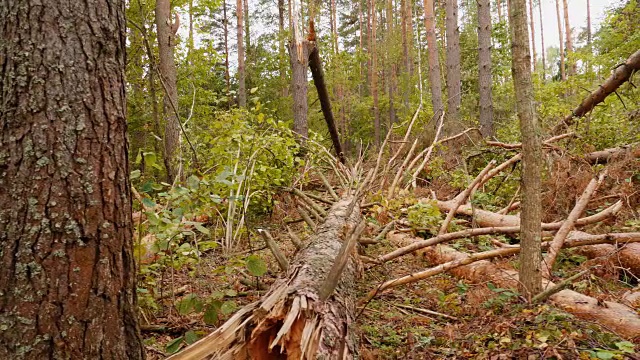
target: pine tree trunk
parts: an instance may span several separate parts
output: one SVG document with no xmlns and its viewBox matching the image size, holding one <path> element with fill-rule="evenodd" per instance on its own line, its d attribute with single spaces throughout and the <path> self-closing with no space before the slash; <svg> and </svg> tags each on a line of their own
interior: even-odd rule
<svg viewBox="0 0 640 360">
<path fill-rule="evenodd" d="M 569 75 L 575 75 L 577 69 L 577 65 L 575 63 L 570 57 L 573 52 L 573 43 L 572 39 L 571 28 L 569 20 L 569 13 L 567 0 L 563 0 L 564 18 L 565 29 L 566 45 L 566 52 L 568 65 L 568 69 Z"/>
<path fill-rule="evenodd" d="M 0 342 L 0 359 L 143 359 L 144 351 L 136 318 L 135 267 L 132 246 L 131 197 L 127 154 L 125 84 L 125 1 L 106 0 L 64 2 L 49 0 L 34 2 L 6 0 L 0 3 L 0 170 Z"/>
<path fill-rule="evenodd" d="M 534 73 L 537 69 L 537 56 L 536 49 L 535 32 L 534 17 L 534 13 L 533 0 L 529 0 L 528 2 L 529 8 L 529 18 L 531 34 L 532 59 L 533 67 L 533 68 Z"/>
<path fill-rule="evenodd" d="M 387 0 L 386 12 L 387 28 L 385 37 L 387 38 L 386 45 L 388 49 L 386 59 L 387 64 L 386 66 L 388 75 L 388 79 L 389 113 L 389 124 L 388 129 L 391 129 L 391 125 L 395 123 L 396 119 L 396 112 L 394 103 L 395 83 L 396 66 L 391 56 L 393 45 L 392 43 L 394 38 L 393 13 L 393 0 Z"/>
<path fill-rule="evenodd" d="M 179 156 L 180 132 L 180 127 L 176 113 L 178 108 L 177 83 L 177 72 L 174 57 L 175 37 L 179 24 L 178 18 L 172 23 L 171 15 L 170 0 L 157 0 L 155 9 L 157 36 L 158 40 L 159 68 L 160 75 L 164 90 L 163 110 L 165 122 L 164 140 L 165 156 L 168 160 L 169 167 L 167 169 L 168 176 L 172 181 L 178 175 L 177 157 Z"/>
<path fill-rule="evenodd" d="M 225 73 L 226 93 L 228 97 L 231 91 L 230 84 L 230 78 L 229 57 L 228 34 L 228 24 L 227 7 L 226 0 L 223 0 L 223 28 L 224 38 L 225 60 Z M 229 106 L 230 108 L 232 102 L 228 101 Z"/>
<path fill-rule="evenodd" d="M 428 49 L 428 58 L 429 80 L 431 91 L 431 100 L 434 114 L 439 114 L 443 110 L 442 101 L 442 93 L 441 76 L 439 60 L 438 47 L 435 30 L 435 26 L 434 5 L 433 0 L 424 0 L 423 4 L 424 4 L 426 37 Z"/>
<path fill-rule="evenodd" d="M 517 114 L 519 118 L 522 142 L 523 172 L 521 181 L 523 190 L 520 237 L 521 241 L 520 264 L 519 275 L 523 292 L 528 299 L 540 292 L 542 288 L 541 257 L 541 225 L 542 221 L 541 200 L 541 161 L 542 157 L 540 133 L 541 133 L 534 107 L 533 88 L 531 76 L 531 64 L 527 23 L 526 0 L 511 0 L 513 3 L 509 14 L 512 44 L 512 69 L 516 98 Z"/>
<path fill-rule="evenodd" d="M 237 29 L 238 67 L 238 81 L 239 85 L 238 92 L 238 105 L 242 108 L 246 107 L 246 103 L 245 64 L 244 39 L 243 34 L 243 0 L 236 0 Z"/>
<path fill-rule="evenodd" d="M 189 58 L 190 54 L 194 47 L 194 42 L 193 21 L 193 0 L 189 0 L 188 12 L 189 22 L 189 30 L 188 41 L 187 54 L 187 58 Z"/>
<path fill-rule="evenodd" d="M 592 55 L 592 40 L 591 19 L 590 4 L 590 0 L 587 0 L 586 4 L 587 16 L 587 45 L 589 53 L 589 55 Z M 591 78 L 592 68 L 591 63 L 588 59 L 587 62 L 587 73 L 590 78 Z"/>
<path fill-rule="evenodd" d="M 452 134 L 457 131 L 459 119 L 459 112 L 461 101 L 461 81 L 460 58 L 460 36 L 458 26 L 458 7 L 457 0 L 446 0 L 446 44 L 447 53 L 446 60 L 447 70 L 446 74 L 447 86 L 447 124 L 445 127 L 445 133 Z"/>
<path fill-rule="evenodd" d="M 561 80 L 564 81 L 566 80 L 565 62 L 564 43 L 563 38 L 562 23 L 559 2 L 559 0 L 556 0 L 557 23 L 558 25 L 559 44 L 560 60 L 560 72 Z"/>
<path fill-rule="evenodd" d="M 500 0 L 496 0 L 496 4 L 498 16 L 498 19 L 501 23 L 502 19 L 502 5 Z"/>
<path fill-rule="evenodd" d="M 244 12 L 243 21 L 244 25 L 245 47 L 244 46 L 245 54 L 245 88 L 252 88 L 252 71 L 251 66 L 254 60 L 253 55 L 251 43 L 250 28 L 250 22 L 248 2 L 250 0 L 243 0 L 243 6 Z"/>
<path fill-rule="evenodd" d="M 286 83 L 286 71 L 285 38 L 285 30 L 284 25 L 285 9 L 284 0 L 278 0 L 278 9 L 279 31 L 278 37 L 279 39 L 279 69 L 280 81 L 282 85 L 282 96 L 284 97 L 288 96 L 288 87 L 289 87 Z"/>
<path fill-rule="evenodd" d="M 377 79 L 377 63 L 376 44 L 377 40 L 376 37 L 376 28 L 377 26 L 376 21 L 377 15 L 375 9 L 375 0 L 370 0 L 371 22 L 371 92 L 373 99 L 374 129 L 374 139 L 376 147 L 379 147 L 381 140 L 380 117 L 379 113 Z"/>
<path fill-rule="evenodd" d="M 491 34 L 492 30 L 491 21 L 490 0 L 478 0 L 478 48 L 479 46 L 478 57 L 479 85 L 479 105 L 480 111 L 479 115 L 480 131 L 484 137 L 490 137 L 494 135 L 493 118 L 492 87 L 492 80 L 491 41 Z"/>
<path fill-rule="evenodd" d="M 546 77 L 546 50 L 544 40 L 543 18 L 542 13 L 543 15 L 542 6 L 542 2 L 540 1 L 538 5 L 539 5 L 539 9 L 541 40 L 541 44 L 542 66 L 542 78 L 543 82 L 545 81 Z"/>
<path fill-rule="evenodd" d="M 308 122 L 307 118 L 308 108 L 307 94 L 308 90 L 307 71 L 310 47 L 309 42 L 303 38 L 301 22 L 302 20 L 300 5 L 297 0 L 293 0 L 291 4 L 291 21 L 293 34 L 293 38 L 289 46 L 290 59 L 292 71 L 292 80 L 293 112 L 294 120 L 293 131 L 297 134 L 299 143 L 304 144 L 308 135 Z"/>
<path fill-rule="evenodd" d="M 412 0 L 402 0 L 400 5 L 402 14 L 401 19 L 402 47 L 403 49 L 403 69 L 405 73 L 408 78 L 404 83 L 402 91 L 403 92 L 404 112 L 406 114 L 409 110 L 409 96 L 411 75 L 411 60 L 409 54 L 409 47 L 411 46 L 411 42 L 409 40 L 409 26 L 407 20 L 407 12 L 409 8 L 408 3 Z"/>
</svg>

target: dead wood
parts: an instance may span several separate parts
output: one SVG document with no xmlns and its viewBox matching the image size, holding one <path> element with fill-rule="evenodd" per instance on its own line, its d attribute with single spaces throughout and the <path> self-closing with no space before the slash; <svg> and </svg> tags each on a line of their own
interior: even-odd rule
<svg viewBox="0 0 640 360">
<path fill-rule="evenodd" d="M 559 229 L 550 245 L 547 256 L 543 258 L 541 266 L 543 276 L 549 278 L 552 269 L 558 254 L 563 245 L 563 244 L 569 233 L 574 227 L 576 222 L 584 211 L 593 193 L 603 181 L 606 175 L 606 169 L 597 178 L 593 178 L 587 186 L 579 199 L 567 218 Z"/>
<path fill-rule="evenodd" d="M 581 294 L 571 290 L 565 289 L 551 296 L 550 301 L 563 310 L 580 318 L 595 322 L 627 339 L 634 340 L 640 339 L 640 316 L 632 309 L 619 303 L 606 301 L 602 302 L 597 299 Z M 449 270 L 454 276 L 461 277 L 476 282 L 483 282 L 490 281 L 502 288 L 518 288 L 518 277 L 516 271 L 500 269 L 488 260 L 480 260 L 466 265 Z M 421 255 L 425 257 L 430 264 L 442 264 L 468 258 L 468 254 L 462 253 L 448 246 L 439 245 L 420 250 Z M 413 237 L 399 233 L 390 233 L 388 237 L 392 243 L 402 246 L 408 245 L 417 240 Z M 551 282 L 544 280 L 543 286 L 547 288 L 553 286 Z"/>
<path fill-rule="evenodd" d="M 604 164 L 610 162 L 612 159 L 621 158 L 628 154 L 635 158 L 640 158 L 640 146 L 636 145 L 628 145 L 620 147 L 606 149 L 585 154 L 584 158 L 588 163 L 593 164 Z"/>
<path fill-rule="evenodd" d="M 591 259 L 598 258 L 608 258 L 612 263 L 616 264 L 624 270 L 636 277 L 640 277 L 640 248 L 640 243 L 632 243 L 624 244 L 624 242 L 629 240 L 640 239 L 640 233 L 612 234 L 608 234 L 594 235 L 579 231 L 573 231 L 568 237 L 567 242 L 580 241 L 586 244 L 590 242 L 594 245 L 577 248 L 576 252 Z M 600 240 L 607 237 L 616 239 L 622 246 L 598 243 Z"/>
<path fill-rule="evenodd" d="M 324 223 L 320 226 L 307 247 L 300 251 L 290 266 L 286 277 L 277 280 L 262 299 L 242 308 L 217 330 L 169 359 L 201 359 L 232 360 L 255 359 L 354 359 L 357 353 L 350 331 L 353 320 L 353 303 L 351 299 L 356 273 L 353 257 L 348 257 L 335 289 L 325 301 L 320 300 L 319 291 L 343 245 L 344 229 L 355 228 L 361 219 L 360 210 L 353 196 L 346 196 L 331 208 Z"/>
<path fill-rule="evenodd" d="M 590 94 L 574 109 L 570 115 L 566 117 L 563 121 L 554 127 L 553 133 L 559 133 L 574 123 L 575 119 L 585 115 L 597 105 L 605 100 L 606 97 L 617 90 L 621 85 L 630 80 L 631 76 L 640 69 L 640 49 L 629 57 L 624 64 L 621 64 L 615 68 L 612 74 L 606 81 Z"/>
<path fill-rule="evenodd" d="M 483 179 L 489 171 L 495 164 L 495 160 L 491 160 L 487 165 L 477 176 L 461 194 L 454 199 L 455 202 L 449 211 L 439 230 L 439 235 L 445 234 L 448 230 L 449 225 L 451 221 L 455 215 L 457 210 L 462 204 L 466 202 L 478 185 Z"/>
<path fill-rule="evenodd" d="M 282 271 L 287 271 L 289 265 L 287 260 L 280 250 L 280 249 L 273 238 L 269 231 L 262 229 L 257 229 L 258 233 L 260 233 L 264 240 L 268 248 L 270 249 L 277 261 Z"/>
<path fill-rule="evenodd" d="M 314 43 L 309 54 L 309 65 L 314 83 L 318 93 L 318 97 L 320 102 L 322 111 L 329 131 L 333 146 L 339 159 L 342 164 L 346 164 L 346 161 L 339 138 L 339 136 L 331 108 L 330 99 L 324 77 L 321 61 L 317 44 Z"/>
</svg>

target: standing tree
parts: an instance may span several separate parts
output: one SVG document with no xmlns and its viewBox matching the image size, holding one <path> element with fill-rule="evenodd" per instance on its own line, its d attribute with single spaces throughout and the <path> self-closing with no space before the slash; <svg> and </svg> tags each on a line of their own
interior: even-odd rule
<svg viewBox="0 0 640 360">
<path fill-rule="evenodd" d="M 542 13 L 543 13 L 542 8 L 542 1 L 540 1 L 538 6 L 539 10 L 540 26 L 541 46 L 542 68 L 542 79 L 544 83 L 544 81 L 546 77 L 546 50 L 544 40 L 543 18 Z"/>
<path fill-rule="evenodd" d="M 308 135 L 308 129 L 307 114 L 308 110 L 307 91 L 307 71 L 309 55 L 309 42 L 303 36 L 301 23 L 302 19 L 301 12 L 301 5 L 298 0 L 293 0 L 291 5 L 291 17 L 293 32 L 293 37 L 289 49 L 292 71 L 293 114 L 294 118 L 293 130 L 299 137 L 299 141 L 303 144 Z"/>
<path fill-rule="evenodd" d="M 567 0 L 563 0 L 564 22 L 565 27 L 566 47 L 566 52 L 567 60 L 569 63 L 568 70 L 570 75 L 575 75 L 577 68 L 576 63 L 570 57 L 573 52 L 573 43 L 572 39 L 571 28 L 569 20 L 569 15 L 568 4 Z"/>
<path fill-rule="evenodd" d="M 178 103 L 177 88 L 177 72 L 174 57 L 175 38 L 179 25 L 179 16 L 172 24 L 171 17 L 171 7 L 170 0 L 157 0 L 155 9 L 159 56 L 158 63 L 161 83 L 164 89 L 164 98 L 163 105 L 165 124 L 164 138 L 167 173 L 170 183 L 178 174 L 176 163 L 180 142 L 180 127 L 179 120 L 177 116 Z"/>
<path fill-rule="evenodd" d="M 447 49 L 446 64 L 447 70 L 446 74 L 447 86 L 447 113 L 448 123 L 446 127 L 449 133 L 453 132 L 455 128 L 455 123 L 459 121 L 458 117 L 461 101 L 461 84 L 460 55 L 460 37 L 458 25 L 458 7 L 457 0 L 446 0 L 446 51 Z"/>
<path fill-rule="evenodd" d="M 488 137 L 494 135 L 493 118 L 492 88 L 492 83 L 491 40 L 491 36 L 492 28 L 491 23 L 490 0 L 478 0 L 478 50 L 479 104 L 480 112 L 479 116 L 480 130 L 483 136 Z"/>
<path fill-rule="evenodd" d="M 509 13 L 512 50 L 512 71 L 514 82 L 517 112 L 520 124 L 522 143 L 522 185 L 523 193 L 522 202 L 520 239 L 521 243 L 519 277 L 523 292 L 528 299 L 542 290 L 541 257 L 541 224 L 542 220 L 541 201 L 541 161 L 542 157 L 540 133 L 540 129 L 535 112 L 534 106 L 533 87 L 531 75 L 531 59 L 527 23 L 526 0 L 512 0 Z"/>
<path fill-rule="evenodd" d="M 0 4 L 0 112 L 0 280 L 0 359 L 143 359 L 143 347 L 136 319 L 135 267 L 132 249 L 132 225 L 125 111 L 125 2 L 116 0 L 75 1 L 71 2 L 6 0 Z"/>
<path fill-rule="evenodd" d="M 442 110 L 442 98 L 441 81 L 438 48 L 435 30 L 435 26 L 434 5 L 433 0 L 424 0 L 424 6 L 425 18 L 424 18 L 428 51 L 428 58 L 429 80 L 431 91 L 431 97 L 434 115 Z"/>
<path fill-rule="evenodd" d="M 565 63 L 564 43 L 563 38 L 562 26 L 562 22 L 560 12 L 559 0 L 556 0 L 556 6 L 557 20 L 559 40 L 560 70 L 560 76 L 562 81 L 566 80 Z"/>
<path fill-rule="evenodd" d="M 374 127 L 374 140 L 377 148 L 380 145 L 381 135 L 378 97 L 377 76 L 377 65 L 376 42 L 377 42 L 376 35 L 376 26 L 377 28 L 376 19 L 377 15 L 376 14 L 375 0 L 370 0 L 369 8 L 370 6 L 371 38 L 370 40 L 371 44 L 370 52 L 371 58 L 371 92 L 373 99 Z"/>
<path fill-rule="evenodd" d="M 530 0 L 528 1 L 529 9 L 529 18 L 531 33 L 531 40 L 532 52 L 533 70 L 535 73 L 537 66 L 537 58 L 536 47 L 535 36 L 534 13 L 534 6 L 533 1 L 535 0 Z"/>
<path fill-rule="evenodd" d="M 244 44 L 243 31 L 243 0 L 237 0 L 236 3 L 237 27 L 237 37 L 238 59 L 238 71 L 237 69 L 239 86 L 238 91 L 238 105 L 243 108 L 246 107 L 246 103 L 245 64 Z"/>
</svg>

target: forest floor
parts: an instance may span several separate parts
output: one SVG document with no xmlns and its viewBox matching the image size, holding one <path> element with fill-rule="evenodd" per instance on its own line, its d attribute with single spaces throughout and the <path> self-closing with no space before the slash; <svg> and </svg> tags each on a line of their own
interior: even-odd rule
<svg viewBox="0 0 640 360">
<path fill-rule="evenodd" d="M 530 305 L 513 289 L 502 289 L 489 282 L 475 283 L 444 273 L 378 295 L 363 308 L 358 306 L 353 331 L 358 335 L 361 359 L 640 359 L 633 344 L 597 324 L 580 319 L 548 304 Z M 271 252 L 262 245 L 263 241 L 258 237 L 244 242 L 247 249 L 240 253 L 223 255 L 219 251 L 204 253 L 199 264 L 165 273 L 162 283 L 163 289 L 158 309 L 142 314 L 146 323 L 143 327 L 148 359 L 160 359 L 212 331 L 215 327 L 204 324 L 202 313 L 180 314 L 180 303 L 186 294 L 218 300 L 219 310 L 215 315 L 215 323 L 220 326 L 237 309 L 260 298 L 281 273 Z M 609 261 L 587 258 L 566 249 L 559 258 L 554 274 L 565 277 L 601 264 L 586 277 L 573 284 L 573 288 L 600 301 L 619 301 L 623 294 L 638 284 L 638 279 L 626 277 Z M 372 237 L 392 218 L 399 218 L 418 197 L 434 191 L 440 199 L 452 198 L 456 192 L 448 183 L 435 183 L 397 198 L 392 207 L 372 206 L 362 213 L 371 222 L 364 237 Z M 436 264 L 427 264 L 423 258 L 411 255 L 394 262 L 372 267 L 361 264 L 356 298 L 360 299 L 382 282 L 422 270 Z M 579 196 L 578 189 L 592 177 L 591 172 L 573 170 L 563 172 L 547 181 L 546 212 L 547 222 L 558 216 L 559 208 L 571 208 L 570 204 Z M 270 216 L 261 220 L 263 226 L 269 228 L 287 258 L 292 259 L 296 250 L 288 236 L 285 224 L 298 216 L 290 205 L 288 195 L 282 195 Z M 625 171 L 637 172 L 638 160 L 619 168 L 622 173 L 610 175 L 614 180 L 603 188 L 603 193 L 625 193 L 637 200 L 638 182 L 624 182 Z M 489 235 L 458 240 L 448 245 L 461 252 L 474 252 L 492 249 Z M 593 225 L 587 231 L 597 232 L 638 231 L 629 229 L 629 220 L 636 214 L 627 214 L 610 221 Z M 250 253 L 256 254 L 267 261 L 267 272 L 259 278 L 248 275 L 240 258 Z M 386 239 L 362 249 L 369 258 L 385 254 L 396 248 Z M 517 255 L 492 261 L 500 269 L 517 268 Z M 303 222 L 289 224 L 303 240 L 312 233 Z M 607 204 L 596 200 L 589 208 L 601 208 Z M 411 231 L 414 235 L 428 237 L 428 233 Z M 626 210 L 633 212 L 634 202 Z"/>
</svg>

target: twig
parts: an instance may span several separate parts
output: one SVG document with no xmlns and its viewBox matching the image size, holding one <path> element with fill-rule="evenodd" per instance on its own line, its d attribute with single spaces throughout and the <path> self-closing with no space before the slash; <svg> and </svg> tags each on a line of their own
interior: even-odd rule
<svg viewBox="0 0 640 360">
<path fill-rule="evenodd" d="M 573 282 L 584 275 L 589 273 L 590 269 L 586 269 L 570 277 L 543 291 L 536 295 L 532 299 L 532 303 L 538 303 L 544 301 L 554 294 L 559 292 L 569 286 Z"/>
<path fill-rule="evenodd" d="M 374 239 L 374 241 L 378 242 L 382 240 L 393 227 L 395 226 L 396 222 L 397 221 L 393 220 L 386 225 Z"/>
<path fill-rule="evenodd" d="M 335 192 L 333 188 L 325 176 L 320 172 L 318 172 L 318 174 L 322 181 L 324 185 L 327 189 L 329 193 L 335 201 L 338 201 L 339 199 L 338 195 Z"/>
<path fill-rule="evenodd" d="M 286 228 L 291 241 L 298 250 L 301 249 L 302 245 L 302 242 L 300 238 L 287 226 Z"/>
<path fill-rule="evenodd" d="M 395 306 L 401 308 L 406 309 L 425 314 L 430 315 L 441 317 L 452 320 L 456 321 L 460 320 L 457 317 L 438 312 L 422 308 L 419 308 L 406 305 L 398 304 L 392 304 Z"/>
<path fill-rule="evenodd" d="M 411 157 L 412 156 L 417 144 L 417 139 L 416 139 L 413 144 L 405 158 L 402 164 L 398 170 L 390 187 L 387 195 L 390 199 L 394 197 L 396 187 L 400 179 L 403 174 L 406 167 Z"/>
<path fill-rule="evenodd" d="M 317 227 L 315 223 L 311 218 L 309 214 L 309 213 L 299 206 L 298 205 L 297 210 L 298 212 L 306 223 L 309 225 L 313 232 L 316 232 Z"/>
<path fill-rule="evenodd" d="M 321 216 L 324 218 L 327 214 L 326 211 L 312 200 L 304 193 L 296 188 L 294 188 L 289 191 L 291 191 L 305 202 L 315 211 Z"/>
<path fill-rule="evenodd" d="M 289 264 L 287 260 L 280 250 L 278 246 L 268 230 L 259 228 L 257 229 L 258 233 L 262 236 L 266 244 L 274 255 L 282 271 L 287 271 Z"/>
</svg>

